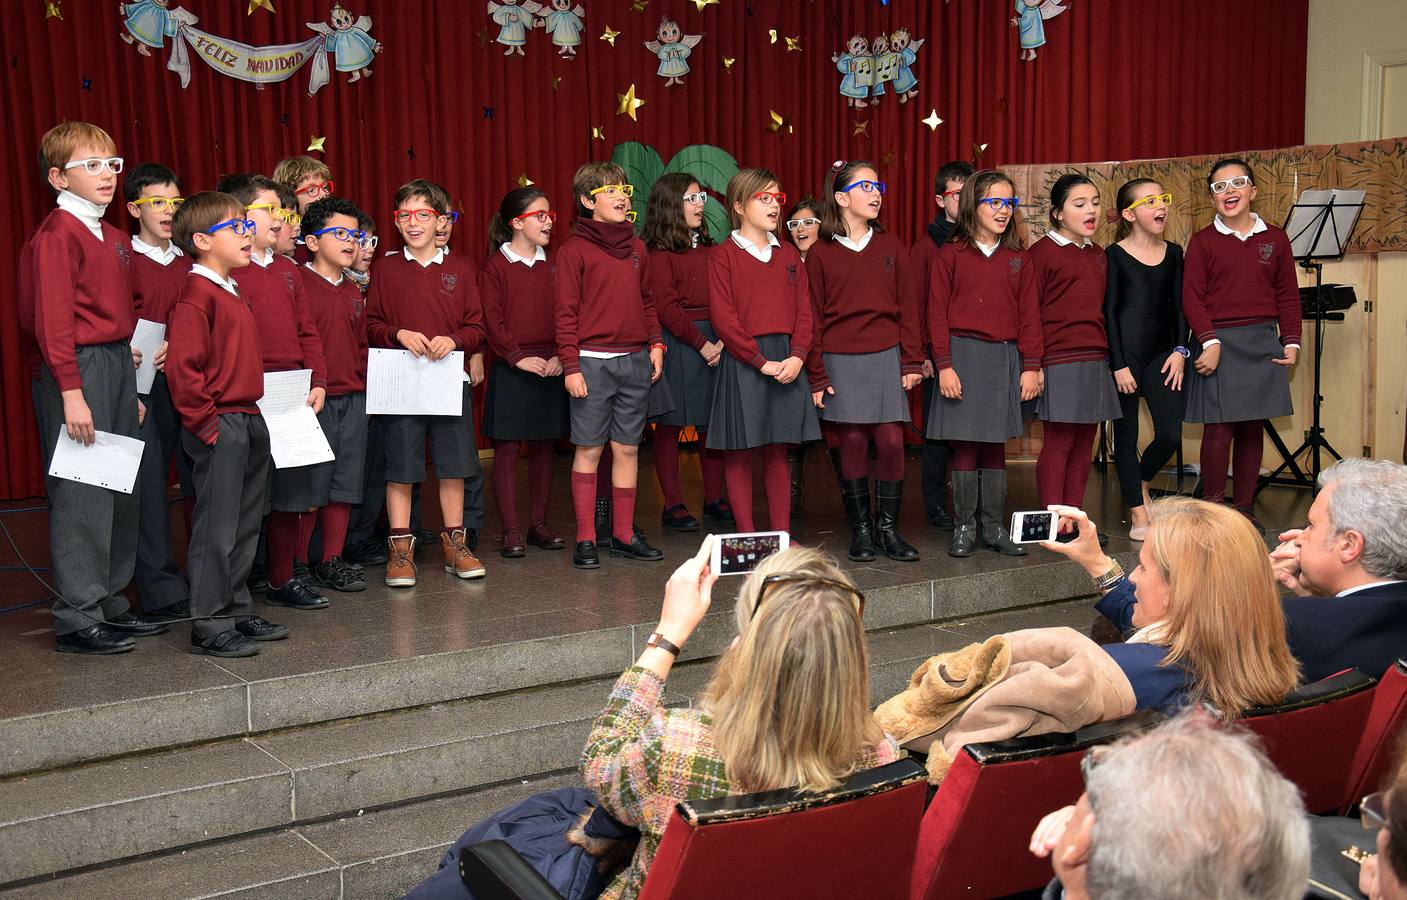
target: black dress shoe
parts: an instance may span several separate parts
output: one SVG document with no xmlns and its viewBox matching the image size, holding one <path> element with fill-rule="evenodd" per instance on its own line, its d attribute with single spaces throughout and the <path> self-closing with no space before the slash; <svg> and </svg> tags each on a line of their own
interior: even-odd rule
<svg viewBox="0 0 1407 900">
<path fill-rule="evenodd" d="M 736 521 L 730 506 L 726 500 L 715 500 L 717 501 L 706 502 L 703 507 L 703 517 L 727 525 L 735 525 Z"/>
<path fill-rule="evenodd" d="M 661 517 L 662 527 L 671 530 L 683 532 L 697 531 L 700 526 L 699 521 L 691 515 L 682 503 L 663 510 Z"/>
<path fill-rule="evenodd" d="M 257 655 L 260 651 L 258 643 L 236 630 L 232 629 L 203 639 L 197 638 L 193 633 L 191 639 L 191 653 L 199 655 L 207 655 L 226 658 L 242 658 Z"/>
<path fill-rule="evenodd" d="M 388 545 L 385 535 L 379 538 L 373 536 L 353 543 L 344 547 L 343 558 L 352 563 L 362 565 L 383 565 L 389 560 Z"/>
<path fill-rule="evenodd" d="M 545 523 L 538 523 L 531 526 L 527 533 L 527 540 L 541 549 L 548 550 L 557 550 L 564 549 L 565 545 L 564 540 L 553 533 Z"/>
<path fill-rule="evenodd" d="M 156 610 L 143 613 L 143 617 L 153 622 L 176 622 L 191 618 L 190 603 L 187 599 Z"/>
<path fill-rule="evenodd" d="M 627 544 L 612 536 L 609 547 L 610 557 L 622 557 L 645 561 L 658 561 L 664 558 L 663 552 L 651 546 L 647 543 L 643 534 L 637 532 L 632 535 L 631 541 Z"/>
<path fill-rule="evenodd" d="M 361 572 L 346 562 L 340 557 L 333 557 L 332 559 L 314 566 L 313 575 L 317 583 L 325 587 L 341 592 L 358 592 L 366 590 L 367 584 Z"/>
<path fill-rule="evenodd" d="M 169 624 L 165 621 L 135 614 L 129 610 L 121 615 L 109 618 L 107 624 L 113 631 L 138 637 L 146 637 L 162 634 L 169 631 Z"/>
<path fill-rule="evenodd" d="M 319 594 L 305 581 L 295 578 L 279 588 L 270 587 L 264 599 L 270 604 L 303 610 L 323 609 L 329 605 L 328 599 Z"/>
<path fill-rule="evenodd" d="M 955 526 L 955 522 L 945 509 L 941 508 L 936 508 L 927 510 L 927 517 L 931 525 L 936 528 L 942 530 L 953 530 Z"/>
<path fill-rule="evenodd" d="M 78 631 L 56 636 L 55 651 L 91 655 L 108 655 L 128 652 L 134 649 L 135 641 L 130 637 L 109 629 L 104 625 L 96 623 Z"/>
<path fill-rule="evenodd" d="M 596 544 L 591 541 L 587 540 L 577 542 L 572 558 L 572 565 L 577 568 L 584 569 L 595 569 L 600 567 L 600 560 Z"/>
<path fill-rule="evenodd" d="M 236 623 L 236 629 L 241 635 L 254 641 L 269 641 L 282 640 L 288 636 L 289 630 L 286 625 L 272 623 L 258 616 Z"/>
<path fill-rule="evenodd" d="M 254 563 L 251 568 L 246 584 L 251 593 L 265 593 L 269 588 L 269 583 L 265 569 L 259 563 Z"/>
<path fill-rule="evenodd" d="M 416 546 L 422 546 L 431 545 L 438 546 L 439 542 L 439 533 L 434 531 L 423 529 L 416 529 L 411 532 L 416 537 Z"/>
</svg>

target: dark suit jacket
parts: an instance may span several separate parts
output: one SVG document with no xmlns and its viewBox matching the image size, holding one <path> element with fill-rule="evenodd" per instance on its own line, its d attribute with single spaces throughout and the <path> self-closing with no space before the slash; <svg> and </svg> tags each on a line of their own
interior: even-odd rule
<svg viewBox="0 0 1407 900">
<path fill-rule="evenodd" d="M 1302 663 L 1304 682 L 1315 681 L 1348 668 L 1356 668 L 1379 679 L 1397 659 L 1407 657 L 1407 581 L 1360 590 L 1342 598 L 1288 597 L 1283 600 L 1289 645 L 1295 657 Z"/>
</svg>

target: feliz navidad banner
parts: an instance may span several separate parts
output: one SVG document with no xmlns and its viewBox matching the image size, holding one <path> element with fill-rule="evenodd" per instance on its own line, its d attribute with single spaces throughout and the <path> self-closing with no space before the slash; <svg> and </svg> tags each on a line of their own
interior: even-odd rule
<svg viewBox="0 0 1407 900">
<path fill-rule="evenodd" d="M 183 89 L 190 85 L 192 54 L 223 75 L 255 84 L 257 88 L 291 78 L 306 65 L 310 65 L 308 92 L 311 96 L 330 81 L 329 55 L 338 72 L 350 73 L 349 83 L 371 75 L 370 64 L 383 47 L 369 35 L 372 24 L 369 16 L 354 17 L 341 5 L 333 6 L 329 23 L 305 23 L 314 34 L 301 42 L 278 45 L 252 45 L 206 32 L 195 27 L 199 18 L 182 7 L 169 8 L 169 0 L 141 0 L 122 4 L 124 33 L 120 37 L 147 57 L 152 49 L 163 49 L 168 38 L 172 39 L 166 68 L 178 74 Z"/>
</svg>

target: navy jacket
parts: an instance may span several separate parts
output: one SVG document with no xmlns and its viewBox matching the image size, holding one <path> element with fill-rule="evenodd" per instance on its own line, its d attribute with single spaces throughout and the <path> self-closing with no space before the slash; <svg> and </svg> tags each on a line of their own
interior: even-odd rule
<svg viewBox="0 0 1407 900">
<path fill-rule="evenodd" d="M 1116 643 L 1101 646 L 1125 673 L 1135 694 L 1137 710 L 1156 709 L 1172 715 L 1187 702 L 1191 679 L 1188 672 L 1179 665 L 1165 664 L 1166 648 L 1153 644 Z M 1132 622 L 1133 608 L 1136 602 L 1133 584 L 1126 579 L 1098 601 L 1095 608 L 1121 630 L 1126 637 L 1135 630 Z"/>
<path fill-rule="evenodd" d="M 1356 668 L 1379 679 L 1397 659 L 1407 657 L 1407 581 L 1362 589 L 1344 597 L 1286 597 L 1283 602 L 1289 645 L 1294 656 L 1302 663 L 1304 682 L 1312 682 L 1349 668 Z"/>
</svg>

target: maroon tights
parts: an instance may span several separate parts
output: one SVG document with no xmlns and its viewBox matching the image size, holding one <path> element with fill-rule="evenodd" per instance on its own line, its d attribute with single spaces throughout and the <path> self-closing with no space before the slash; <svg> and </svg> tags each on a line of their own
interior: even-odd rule
<svg viewBox="0 0 1407 900">
<path fill-rule="evenodd" d="M 1046 506 L 1059 504 L 1081 508 L 1092 464 L 1091 451 L 1099 424 L 1052 422 L 1044 422 L 1043 427 L 1043 441 L 1036 465 L 1036 480 L 1041 505 Z"/>
<path fill-rule="evenodd" d="M 896 422 L 875 424 L 835 423 L 835 431 L 839 439 L 842 477 L 846 479 L 867 478 L 869 473 L 868 449 L 872 439 L 876 450 L 876 476 L 881 481 L 900 481 L 904 476 L 903 424 Z"/>
<path fill-rule="evenodd" d="M 725 476 L 729 501 L 736 520 L 736 527 L 739 532 L 755 531 L 752 496 L 753 492 L 752 478 L 754 453 L 760 453 L 763 461 L 764 482 L 767 499 L 770 528 L 775 531 L 789 531 L 791 487 L 787 454 L 788 444 L 767 444 L 760 448 L 725 452 Z"/>
<path fill-rule="evenodd" d="M 1225 495 L 1228 461 L 1232 463 L 1234 486 L 1233 502 L 1237 507 L 1245 509 L 1253 505 L 1263 451 L 1263 425 L 1260 420 L 1244 422 L 1224 423 L 1209 423 L 1204 425 L 1200 454 L 1203 498 L 1213 502 L 1221 502 Z M 1233 438 L 1235 443 L 1234 458 L 1231 452 Z"/>
<path fill-rule="evenodd" d="M 529 525 L 537 525 L 545 522 L 550 494 L 554 444 L 553 440 L 520 441 L 494 441 L 495 450 L 493 472 L 495 496 L 504 532 L 520 530 L 517 509 L 517 465 L 521 445 L 526 442 L 528 450 L 528 478 L 530 510 Z"/>
<path fill-rule="evenodd" d="M 1005 444 L 967 441 L 949 441 L 951 452 L 949 467 L 950 471 L 976 471 L 980 469 L 1005 469 Z"/>
<path fill-rule="evenodd" d="M 679 456 L 679 437 L 682 426 L 656 425 L 653 442 L 655 467 L 662 494 L 663 506 L 667 509 L 684 504 L 680 479 Z M 722 451 L 708 449 L 705 445 L 705 432 L 698 431 L 698 452 L 704 484 L 706 503 L 723 499 L 725 478 L 724 471 L 725 463 Z"/>
</svg>

